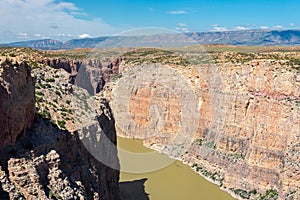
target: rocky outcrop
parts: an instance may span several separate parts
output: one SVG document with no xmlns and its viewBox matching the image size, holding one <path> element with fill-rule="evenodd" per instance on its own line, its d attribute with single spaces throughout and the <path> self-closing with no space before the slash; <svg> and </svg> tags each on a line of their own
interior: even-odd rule
<svg viewBox="0 0 300 200">
<path fill-rule="evenodd" d="M 2 131 L 0 137 L 1 145 L 7 145 L 0 152 L 0 199 L 116 199 L 120 199 L 118 182 L 119 178 L 119 162 L 117 157 L 115 124 L 110 109 L 103 99 L 99 99 L 96 106 L 86 105 L 88 96 L 88 92 L 80 88 L 71 86 L 72 90 L 67 89 L 68 74 L 64 70 L 41 66 L 35 66 L 33 72 L 25 62 L 19 63 L 5 60 L 1 65 L 1 94 L 0 99 L 1 107 L 0 111 Z M 31 72 L 36 76 L 36 88 L 37 92 L 36 99 L 36 104 L 38 108 L 39 117 L 36 117 L 35 104 L 34 84 Z M 85 117 L 75 115 L 70 107 L 73 100 L 79 103 L 74 108 Z M 72 126 L 65 122 L 69 120 L 80 126 Z M 96 156 L 95 152 L 101 155 L 105 162 Z M 106 142 L 101 142 L 106 139 L 110 142 L 109 149 Z M 76 95 L 82 99 L 72 97 Z M 92 149 L 88 147 L 98 147 Z M 88 106 L 89 110 L 85 110 Z"/>
<path fill-rule="evenodd" d="M 34 81 L 31 75 L 31 69 L 26 62 L 21 62 L 20 64 L 17 62 L 13 62 L 7 59 L 1 62 L 0 75 L 0 131 L 1 129 L 0 138 L 0 149 L 6 145 L 14 144 L 17 138 L 18 137 L 26 132 L 26 129 L 30 127 L 35 117 L 35 108 L 34 85 Z"/>
<path fill-rule="evenodd" d="M 69 73 L 73 73 L 72 74 L 76 73 L 79 69 L 82 63 L 79 61 L 67 59 L 59 58 L 55 58 L 51 59 L 47 58 L 46 59 L 42 59 L 38 60 L 39 63 L 44 64 L 53 68 L 58 69 L 63 69 Z"/>
<path fill-rule="evenodd" d="M 107 58 L 107 59 L 98 60 L 96 59 L 89 60 L 83 61 L 82 65 L 81 66 L 77 72 L 76 75 L 75 85 L 77 85 L 85 89 L 92 95 L 93 95 L 100 92 L 103 88 L 105 84 L 105 83 L 109 82 L 112 78 L 119 74 L 119 64 L 120 66 L 121 59 L 117 58 L 112 60 Z"/>
<path fill-rule="evenodd" d="M 41 119 L 35 122 L 30 130 L 30 134 L 18 140 L 16 145 L 8 149 L 0 154 L 1 159 L 0 180 L 2 189 L 9 197 L 9 199 L 19 199 L 21 198 L 32 199 L 119 199 L 119 190 L 118 185 L 119 173 L 117 169 L 112 169 L 94 158 L 86 148 L 77 134 L 71 135 L 67 132 L 59 129 L 47 121 Z M 113 159 L 117 159 L 115 152 L 105 152 Z"/>
<path fill-rule="evenodd" d="M 38 63 L 46 65 L 56 69 L 63 69 L 69 73 L 70 73 L 70 83 L 75 84 L 85 89 L 92 95 L 99 93 L 103 89 L 104 85 L 108 82 L 114 77 L 119 74 L 119 67 L 122 60 L 121 58 L 117 58 L 89 59 L 75 60 L 63 58 L 54 58 L 50 59 L 46 58 L 44 59 L 38 59 Z"/>
<path fill-rule="evenodd" d="M 300 92 L 299 71 L 291 66 L 288 61 L 281 61 L 262 59 L 248 62 L 244 64 L 222 63 L 215 65 L 204 64 L 197 66 L 182 67 L 178 66 L 155 66 L 151 74 L 146 70 L 152 67 L 148 65 L 144 69 L 138 67 L 123 76 L 121 80 L 112 87 L 112 106 L 116 119 L 118 134 L 122 136 L 145 139 L 145 145 L 152 148 L 182 160 L 190 165 L 199 173 L 216 183 L 239 199 L 269 198 L 290 199 L 300 199 L 300 155 L 299 151 L 300 139 Z M 178 76 L 177 82 L 173 77 Z M 163 72 L 168 68 L 168 73 Z"/>
</svg>

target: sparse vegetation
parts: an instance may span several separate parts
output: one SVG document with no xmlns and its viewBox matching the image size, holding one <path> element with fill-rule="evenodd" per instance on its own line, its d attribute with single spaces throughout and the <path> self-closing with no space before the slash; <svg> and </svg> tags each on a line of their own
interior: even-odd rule
<svg viewBox="0 0 300 200">
<path fill-rule="evenodd" d="M 265 194 L 260 196 L 259 200 L 277 200 L 278 198 L 278 194 L 277 190 L 273 189 L 269 190 L 267 190 Z"/>
<path fill-rule="evenodd" d="M 257 194 L 257 190 L 256 189 L 250 190 L 252 191 L 248 191 L 241 189 L 229 189 L 231 190 L 237 195 L 244 199 L 251 199 L 249 198 L 253 195 L 256 195 Z"/>
<path fill-rule="evenodd" d="M 122 74 L 118 74 L 112 78 L 112 81 L 115 81 L 121 78 L 122 76 Z"/>
<path fill-rule="evenodd" d="M 30 60 L 28 63 L 33 69 L 38 68 L 39 68 L 39 66 L 37 62 Z"/>
<path fill-rule="evenodd" d="M 241 160 L 245 159 L 245 157 L 243 153 L 235 153 L 233 154 L 229 154 L 229 156 L 235 159 L 243 159 Z"/>
<path fill-rule="evenodd" d="M 61 97 L 62 97 L 62 93 L 58 90 L 56 90 L 55 93 L 57 95 Z"/>
<path fill-rule="evenodd" d="M 197 171 L 195 172 L 198 172 L 202 174 L 203 176 L 207 177 L 213 181 L 219 183 L 219 186 L 222 187 L 223 185 L 224 177 L 218 173 L 216 172 L 211 172 L 205 169 L 201 166 L 200 166 L 197 164 L 193 164 L 191 167 Z"/>
<path fill-rule="evenodd" d="M 65 128 L 66 122 L 63 120 L 57 120 L 57 125 L 61 128 L 65 129 L 66 127 Z"/>
<path fill-rule="evenodd" d="M 72 100 L 66 100 L 66 104 L 70 105 L 71 101 Z"/>
<path fill-rule="evenodd" d="M 39 113 L 42 118 L 47 119 L 51 119 L 51 115 L 49 111 L 47 109 L 43 109 L 42 112 Z"/>
<path fill-rule="evenodd" d="M 199 138 L 195 140 L 195 142 L 198 146 L 202 146 L 204 141 L 202 138 Z"/>
<path fill-rule="evenodd" d="M 55 82 L 55 79 L 53 78 L 48 78 L 47 77 L 46 82 Z"/>
<path fill-rule="evenodd" d="M 49 199 L 55 199 L 58 200 L 63 198 L 58 194 L 57 195 L 54 191 L 50 190 L 49 195 Z"/>
<path fill-rule="evenodd" d="M 64 107 L 63 106 L 60 110 L 63 112 L 65 112 L 71 114 L 72 114 L 72 109 L 68 109 Z"/>
<path fill-rule="evenodd" d="M 9 56 L 12 57 L 16 57 L 15 53 L 9 53 Z"/>
</svg>

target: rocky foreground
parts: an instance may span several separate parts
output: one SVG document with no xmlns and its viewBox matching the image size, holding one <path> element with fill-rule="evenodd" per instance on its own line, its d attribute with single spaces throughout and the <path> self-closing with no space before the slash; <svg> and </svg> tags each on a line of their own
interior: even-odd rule
<svg viewBox="0 0 300 200">
<path fill-rule="evenodd" d="M 64 69 L 57 70 L 49 67 L 41 68 L 28 60 L 25 62 L 18 56 L 9 53 L 1 58 L 0 77 L 0 115 L 1 119 L 0 126 L 1 131 L 0 138 L 0 199 L 119 199 L 119 188 L 118 184 L 119 176 L 119 166 L 116 149 L 101 149 L 113 162 L 113 169 L 98 161 L 88 150 L 87 144 L 91 142 L 80 127 L 71 126 L 76 122 L 77 118 L 73 118 L 70 105 L 73 100 L 73 95 L 88 98 L 88 93 L 84 90 L 68 85 L 69 75 Z M 116 145 L 116 136 L 113 119 L 110 110 L 104 100 L 100 101 L 97 108 L 97 112 L 83 112 L 82 102 L 78 98 L 77 110 L 86 115 L 82 118 L 83 122 L 90 121 L 87 127 L 92 126 L 98 128 L 100 133 L 98 140 L 107 138 Z"/>
</svg>

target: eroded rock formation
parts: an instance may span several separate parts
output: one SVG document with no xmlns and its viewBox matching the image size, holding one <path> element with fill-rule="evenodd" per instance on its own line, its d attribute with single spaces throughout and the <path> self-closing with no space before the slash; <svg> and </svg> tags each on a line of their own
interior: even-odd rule
<svg viewBox="0 0 300 200">
<path fill-rule="evenodd" d="M 1 145 L 5 145 L 0 154 L 0 199 L 120 199 L 118 182 L 119 178 L 119 164 L 116 147 L 116 136 L 114 120 L 107 103 L 103 100 L 98 102 L 97 107 L 91 107 L 95 111 L 88 110 L 84 118 L 91 126 L 81 123 L 81 128 L 71 132 L 67 131 L 69 126 L 65 127 L 66 114 L 55 116 L 54 114 L 58 109 L 68 113 L 68 120 L 72 122 L 72 109 L 58 106 L 70 106 L 72 99 L 72 94 L 88 97 L 87 91 L 77 88 L 71 91 L 64 90 L 64 82 L 68 80 L 68 73 L 47 67 L 43 68 L 38 66 L 33 71 L 37 77 L 37 103 L 39 103 L 39 117 L 34 120 L 36 115 L 35 106 L 34 84 L 30 68 L 25 62 L 20 64 L 4 61 L 1 65 L 1 92 L 0 101 L 1 133 L 0 137 Z M 107 149 L 101 145 L 101 154 L 108 158 L 111 165 L 104 164 L 89 151 L 87 144 L 95 145 L 101 142 L 106 137 L 112 145 Z M 87 102 L 81 102 L 77 110 L 83 110 L 87 107 L 80 106 Z M 93 140 L 89 136 L 93 133 L 97 134 L 97 139 Z M 96 133 L 93 129 L 89 134 L 87 127 L 97 128 Z M 53 106 L 57 110 L 50 113 L 49 106 Z M 45 115 L 47 119 L 41 118 Z M 74 99 L 80 101 L 81 99 Z"/>
<path fill-rule="evenodd" d="M 69 73 L 70 73 L 70 83 L 75 84 L 85 89 L 87 89 L 90 94 L 93 95 L 100 92 L 103 88 L 106 82 L 110 81 L 114 77 L 119 73 L 119 67 L 122 60 L 121 58 L 117 58 L 89 59 L 90 58 L 75 60 L 64 58 L 51 58 L 53 59 L 46 58 L 37 60 L 39 64 L 40 63 L 51 67 L 57 69 L 63 69 Z"/>
<path fill-rule="evenodd" d="M 23 197 L 27 199 L 119 199 L 119 189 L 118 184 L 119 174 L 118 170 L 106 166 L 96 159 L 89 153 L 76 132 L 72 135 L 55 127 L 48 121 L 41 119 L 35 122 L 30 130 L 30 134 L 19 139 L 16 145 L 0 153 L 1 160 L 0 179 L 2 190 L 10 197 L 7 199 L 18 199 Z M 112 156 L 112 159 L 117 159 L 115 152 L 106 152 L 106 154 Z"/>
<path fill-rule="evenodd" d="M 34 81 L 31 75 L 31 69 L 26 62 L 21 62 L 20 64 L 17 62 L 13 62 L 8 59 L 1 61 L 0 72 L 0 131 L 0 150 L 6 145 L 14 144 L 17 138 L 18 137 L 26 132 L 26 129 L 30 127 L 35 117 L 35 106 L 34 85 Z"/>
</svg>

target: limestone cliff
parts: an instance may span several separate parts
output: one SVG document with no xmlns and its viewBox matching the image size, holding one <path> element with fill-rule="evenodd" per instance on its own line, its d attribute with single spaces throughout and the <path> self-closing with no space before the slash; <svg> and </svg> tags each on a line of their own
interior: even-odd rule
<svg viewBox="0 0 300 200">
<path fill-rule="evenodd" d="M 26 132 L 26 129 L 30 127 L 35 117 L 35 108 L 34 85 L 34 81 L 31 75 L 31 69 L 26 62 L 20 62 L 20 63 L 7 59 L 1 60 L 0 73 L 0 131 L 0 151 L 4 145 L 14 144 L 17 138 L 18 137 Z"/>
<path fill-rule="evenodd" d="M 116 148 L 116 135 L 113 117 L 105 100 L 99 100 L 97 107 L 93 107 L 94 111 L 86 111 L 86 117 L 80 117 L 92 123 L 92 127 L 97 127 L 97 141 L 91 141 L 88 133 L 85 128 L 85 124 L 81 124 L 81 128 L 68 125 L 65 120 L 78 122 L 73 116 L 71 107 L 65 108 L 74 100 L 80 101 L 71 95 L 88 96 L 85 90 L 78 88 L 73 88 L 67 84 L 69 75 L 61 69 L 54 69 L 39 65 L 34 67 L 33 72 L 26 62 L 19 64 L 15 62 L 5 61 L 1 65 L 1 94 L 0 98 L 1 106 L 1 129 L 0 142 L 4 146 L 0 154 L 0 199 L 119 199 L 119 188 L 118 184 L 119 176 L 119 165 Z M 113 145 L 108 149 L 102 146 L 101 153 L 109 158 L 112 165 L 105 165 L 90 152 L 87 144 L 95 145 L 103 138 L 108 138 Z M 39 115 L 34 121 L 36 114 L 35 108 L 35 99 Z M 76 110 L 85 110 L 80 105 L 87 102 L 81 102 Z M 31 72 L 36 76 L 36 85 L 34 84 Z M 36 87 L 37 93 L 36 99 L 34 93 Z M 94 113 L 89 115 L 87 113 Z"/>
<path fill-rule="evenodd" d="M 228 61 L 211 65 L 207 64 L 190 66 L 166 65 L 162 67 L 158 65 L 137 67 L 128 73 L 124 73 L 120 81 L 111 86 L 112 92 L 112 106 L 116 119 L 118 134 L 128 137 L 143 138 L 147 146 L 183 160 L 194 168 L 198 172 L 223 188 L 239 199 L 300 199 L 300 153 L 299 149 L 300 141 L 300 77 L 299 70 L 292 65 L 288 58 L 291 54 L 283 54 L 281 58 L 272 58 L 273 54 L 260 54 L 256 60 L 251 53 L 246 55 L 231 53 L 222 53 L 217 56 L 224 61 L 224 58 L 231 57 L 238 60 L 237 62 Z M 149 68 L 155 69 L 150 73 Z M 172 77 L 179 76 L 177 80 Z M 251 57 L 250 62 L 247 57 Z M 191 139 L 191 143 L 186 141 Z M 139 78 L 142 74 L 143 78 Z"/>
<path fill-rule="evenodd" d="M 119 65 L 121 61 L 120 58 L 106 58 L 98 59 L 90 58 L 80 59 L 58 58 L 40 58 L 36 59 L 38 63 L 46 65 L 56 69 L 63 69 L 70 74 L 70 83 L 74 84 L 76 81 L 76 85 L 86 89 L 89 93 L 93 95 L 100 92 L 103 88 L 106 82 L 110 81 L 113 77 L 119 74 Z"/>
</svg>

